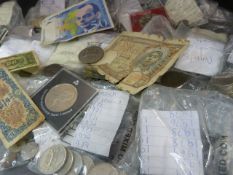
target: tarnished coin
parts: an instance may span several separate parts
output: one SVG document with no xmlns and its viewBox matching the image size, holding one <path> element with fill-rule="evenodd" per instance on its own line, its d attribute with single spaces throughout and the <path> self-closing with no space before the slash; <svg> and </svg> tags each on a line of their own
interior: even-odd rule
<svg viewBox="0 0 233 175">
<path fill-rule="evenodd" d="M 56 171 L 55 175 L 67 175 L 67 174 L 71 169 L 74 163 L 74 155 L 72 151 L 68 150 L 67 149 L 68 153 L 67 160 L 65 164 L 62 168 L 63 169 L 60 169 L 57 173 Z"/>
<path fill-rule="evenodd" d="M 53 112 L 62 112 L 72 107 L 76 101 L 78 97 L 78 92 L 76 88 L 76 87 L 71 84 L 59 84 L 50 89 L 46 95 L 45 100 L 45 104 L 48 109 Z"/>
<path fill-rule="evenodd" d="M 63 145 L 55 145 L 46 150 L 40 157 L 38 161 L 38 168 L 40 171 L 42 173 L 47 175 L 52 174 L 59 171 L 64 165 L 66 161 L 67 157 L 67 151 Z"/>
<path fill-rule="evenodd" d="M 95 46 L 91 46 L 89 47 L 88 47 L 83 50 L 79 53 L 79 60 L 83 63 L 88 64 L 92 64 L 97 62 L 101 59 L 102 59 L 104 55 L 104 51 L 101 47 Z"/>
<path fill-rule="evenodd" d="M 23 146 L 22 145 L 21 154 L 22 159 L 26 161 L 27 160 L 29 160 L 33 158 L 37 153 L 39 149 L 39 145 L 38 144 L 34 142 L 29 142 L 31 143 L 28 143 Z"/>
<path fill-rule="evenodd" d="M 95 164 L 94 163 L 94 162 L 91 158 L 91 157 L 84 155 L 86 156 L 82 156 L 83 164 L 84 168 L 83 166 L 83 170 L 85 173 L 83 174 L 87 174 L 89 171 L 89 170 L 93 168 Z"/>
<path fill-rule="evenodd" d="M 79 175 L 83 167 L 83 165 L 82 156 L 78 153 L 74 151 L 73 150 L 74 158 L 74 162 L 73 166 L 71 170 L 67 175 Z"/>
<path fill-rule="evenodd" d="M 119 175 L 119 173 L 116 168 L 111 165 L 112 164 L 106 163 L 102 163 L 95 166 L 95 167 L 91 169 L 89 174 L 87 175 Z"/>
</svg>

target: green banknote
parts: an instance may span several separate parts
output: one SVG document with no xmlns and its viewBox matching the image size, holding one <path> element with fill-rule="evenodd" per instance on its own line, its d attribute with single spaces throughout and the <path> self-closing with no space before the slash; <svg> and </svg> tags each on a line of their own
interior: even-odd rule
<svg viewBox="0 0 233 175">
<path fill-rule="evenodd" d="M 13 72 L 21 70 L 32 70 L 33 68 L 33 71 L 38 68 L 39 68 L 40 62 L 39 64 L 39 60 L 35 53 L 32 51 L 24 53 L 23 53 L 11 56 L 10 57 L 0 58 L 0 64 L 1 64 L 7 68 L 10 72 Z"/>
</svg>

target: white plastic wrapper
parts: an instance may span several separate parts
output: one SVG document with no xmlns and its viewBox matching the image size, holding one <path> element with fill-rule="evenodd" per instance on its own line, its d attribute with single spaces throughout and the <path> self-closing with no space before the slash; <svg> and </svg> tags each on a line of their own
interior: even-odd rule
<svg viewBox="0 0 233 175">
<path fill-rule="evenodd" d="M 56 13 L 65 9 L 66 4 L 66 0 L 58 0 L 60 1 L 54 0 L 39 0 L 40 4 L 40 16 L 48 16 L 52 14 Z"/>
<path fill-rule="evenodd" d="M 18 5 L 16 1 L 8 1 L 1 4 L 0 5 L 0 25 L 2 25 L 6 26 L 10 29 L 18 25 L 23 25 L 25 22 L 23 16 L 22 11 L 19 5 Z"/>
<path fill-rule="evenodd" d="M 109 8 L 112 17 L 114 21 L 116 24 L 115 26 L 123 25 L 124 29 L 128 31 L 132 31 L 131 23 L 130 18 L 130 13 L 141 11 L 143 11 L 143 10 L 138 0 L 109 0 L 108 4 L 110 9 Z"/>
<path fill-rule="evenodd" d="M 223 173 L 230 174 L 233 161 L 231 157 L 232 151 L 229 145 L 231 144 L 232 120 L 233 109 L 232 108 L 232 100 L 214 91 L 194 91 L 179 89 L 168 88 L 156 85 L 149 88 L 143 93 L 140 105 L 138 131 L 140 160 L 141 164 L 141 174 L 156 174 L 167 175 L 172 174 L 189 175 L 195 175 L 208 174 L 215 175 Z M 220 154 L 224 151 L 225 154 Z"/>
<path fill-rule="evenodd" d="M 40 42 L 41 41 L 26 39 L 22 37 L 13 36 L 9 36 L 8 38 L 3 44 L 0 48 L 0 58 L 2 57 L 6 57 L 21 53 L 31 51 L 36 51 L 34 52 L 38 55 L 41 65 L 44 66 L 54 51 L 56 47 L 57 46 L 48 46 L 46 47 L 41 45 Z"/>
<path fill-rule="evenodd" d="M 196 73 L 208 76 L 213 76 L 222 71 L 222 69 L 225 63 L 224 53 L 224 49 L 226 42 L 226 36 L 208 31 L 197 29 L 198 30 L 193 30 L 189 35 L 187 39 L 191 42 L 188 48 L 184 53 L 178 60 L 175 66 L 175 68 L 185 71 L 189 72 Z"/>
<path fill-rule="evenodd" d="M 174 32 L 175 32 L 171 25 L 170 26 L 170 22 L 167 19 L 167 18 L 163 16 L 158 15 L 153 17 L 152 18 L 146 25 L 141 32 L 147 34 L 154 34 L 163 36 L 165 38 L 172 38 L 174 36 Z"/>
<path fill-rule="evenodd" d="M 107 47 L 110 42 L 117 36 L 117 33 L 97 33 L 99 34 L 95 34 L 81 38 L 82 39 L 72 41 L 65 43 L 60 43 L 46 64 L 48 65 L 53 64 L 58 64 L 63 65 L 63 66 L 73 70 L 81 74 L 85 65 L 80 62 L 78 56 L 81 51 L 87 47 L 93 44 L 97 44 L 103 48 L 103 49 Z"/>
</svg>

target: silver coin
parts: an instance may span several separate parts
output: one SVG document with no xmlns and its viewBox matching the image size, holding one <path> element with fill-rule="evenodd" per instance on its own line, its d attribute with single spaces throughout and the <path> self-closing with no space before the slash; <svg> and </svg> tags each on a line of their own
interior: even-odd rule
<svg viewBox="0 0 233 175">
<path fill-rule="evenodd" d="M 82 156 L 78 153 L 74 151 L 73 150 L 74 158 L 74 162 L 73 166 L 71 170 L 67 175 L 79 175 L 83 167 L 83 165 Z"/>
<path fill-rule="evenodd" d="M 84 174 L 86 174 L 90 171 L 89 170 L 93 168 L 95 164 L 94 163 L 94 162 L 91 157 L 84 155 L 86 156 L 82 156 L 83 164 L 83 168 Z"/>
<path fill-rule="evenodd" d="M 101 59 L 102 59 L 104 55 L 104 51 L 101 47 L 95 46 L 91 46 L 89 47 L 88 47 L 82 50 L 79 54 L 79 60 L 83 63 L 88 64 L 92 64 L 97 62 Z"/>
<path fill-rule="evenodd" d="M 48 175 L 48 174 L 52 174 L 60 170 L 64 165 L 66 161 L 67 157 L 67 151 L 63 145 L 55 145 L 46 150 L 40 157 L 38 161 L 38 168 L 41 173 Z"/>
<path fill-rule="evenodd" d="M 112 164 L 106 163 L 102 163 L 95 166 L 95 167 L 91 169 L 89 174 L 87 175 L 119 175 L 119 173 L 116 168 L 111 165 Z"/>
<path fill-rule="evenodd" d="M 67 175 L 67 174 L 71 169 L 74 163 L 74 155 L 72 151 L 68 150 L 68 154 L 66 163 L 65 164 L 62 168 L 63 169 L 60 169 L 57 173 L 56 171 L 56 175 Z"/>
<path fill-rule="evenodd" d="M 21 152 L 21 156 L 24 161 L 30 160 L 30 159 L 34 158 L 36 154 L 37 154 L 39 150 L 39 146 L 38 144 L 34 142 L 29 142 L 31 143 L 28 143 L 23 146 L 22 147 Z"/>
</svg>

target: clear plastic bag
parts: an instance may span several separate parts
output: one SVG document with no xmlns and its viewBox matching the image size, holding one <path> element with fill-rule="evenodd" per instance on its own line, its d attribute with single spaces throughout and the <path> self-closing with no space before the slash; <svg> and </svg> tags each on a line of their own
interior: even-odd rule
<svg viewBox="0 0 233 175">
<path fill-rule="evenodd" d="M 122 31 L 126 30 L 128 31 L 132 31 L 132 29 L 130 19 L 130 13 L 141 11 L 143 10 L 138 0 L 110 0 L 107 2 L 109 9 L 109 10 L 114 21 L 116 28 L 118 31 Z"/>
<path fill-rule="evenodd" d="M 94 175 L 98 175 L 96 174 L 107 175 L 111 174 L 114 175 L 118 175 L 118 174 L 122 175 L 126 174 L 127 170 L 121 168 L 116 165 L 110 164 L 109 160 L 101 158 L 102 157 L 97 157 L 91 154 L 71 147 L 68 147 L 62 144 L 56 144 L 41 152 L 39 152 L 34 160 L 29 165 L 30 170 L 31 170 L 37 174 L 44 175 L 44 174 L 65 175 L 71 174 Z M 51 160 L 50 164 L 46 164 L 49 159 Z M 60 163 L 55 163 L 58 162 Z"/>
<path fill-rule="evenodd" d="M 34 40 L 20 36 L 12 35 L 10 35 L 3 44 L 0 48 L 0 57 L 6 57 L 21 53 L 30 51 L 34 51 L 38 56 L 39 59 L 42 66 L 44 66 L 54 51 L 56 47 L 57 46 L 42 46 L 40 43 L 40 41 Z"/>
<path fill-rule="evenodd" d="M 0 25 L 2 25 L 6 26 L 10 29 L 11 29 L 18 25 L 23 25 L 25 22 L 23 16 L 22 11 L 20 7 L 16 1 L 8 1 L 1 4 L 0 5 L 0 14 L 1 16 L 0 21 Z"/>
<path fill-rule="evenodd" d="M 172 170 L 184 175 L 193 174 L 218 174 L 222 171 L 219 168 L 223 163 L 221 155 L 219 155 L 219 150 L 226 149 L 227 146 L 221 147 L 222 139 L 224 137 L 231 138 L 232 118 L 233 111 L 232 106 L 232 100 L 214 91 L 196 91 L 196 92 L 188 90 L 168 88 L 161 86 L 152 86 L 143 93 L 140 105 L 139 120 L 141 121 L 139 128 L 142 128 L 140 126 L 147 126 L 149 131 L 150 126 L 153 122 L 153 120 L 157 120 L 157 126 L 165 127 L 169 134 L 171 131 L 172 142 L 170 143 L 168 138 L 164 147 L 158 149 L 158 145 L 151 146 L 149 149 L 151 154 L 158 155 L 160 151 L 163 156 L 163 164 L 164 170 L 160 166 L 158 169 L 148 168 L 148 164 L 142 164 L 146 162 L 145 157 L 140 155 L 141 166 L 141 170 L 149 172 L 160 171 L 161 174 L 165 174 L 169 172 L 169 167 L 176 168 Z M 231 152 L 231 147 L 227 147 L 228 151 L 227 156 L 224 157 L 226 170 L 230 175 L 232 173 L 230 168 L 232 167 Z M 167 132 L 158 129 L 157 133 L 158 136 Z M 146 146 L 143 144 L 146 140 L 144 135 L 143 140 L 139 140 L 140 145 Z M 148 119 L 148 125 L 142 125 L 142 122 L 146 119 Z M 175 134 L 182 135 L 183 140 L 179 140 L 179 137 L 175 137 Z M 196 134 L 189 135 L 186 129 L 191 132 L 197 131 Z M 159 160 L 158 159 L 150 159 L 149 164 Z M 194 146 L 192 145 L 189 139 L 198 143 Z M 152 114 L 154 116 L 150 121 L 148 117 Z M 149 143 L 155 143 L 156 140 L 149 140 Z M 198 115 L 199 121 L 193 122 Z M 192 121 L 192 125 L 188 125 L 188 120 Z M 198 130 L 201 134 L 201 141 L 198 135 Z M 164 139 L 160 139 L 158 143 L 162 143 Z M 138 136 L 143 132 L 139 129 Z M 169 145 L 175 148 L 170 150 Z M 228 139 L 227 144 L 232 144 Z M 147 118 L 143 113 L 147 112 Z M 169 153 L 167 159 L 165 153 Z M 195 111 L 198 112 L 196 117 Z M 213 137 L 216 140 L 213 142 Z M 143 121 L 142 117 L 145 117 Z M 185 141 L 187 138 L 189 141 Z M 141 151 L 143 150 L 139 147 Z M 148 154 L 147 156 L 151 158 Z"/>
</svg>

